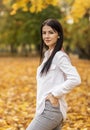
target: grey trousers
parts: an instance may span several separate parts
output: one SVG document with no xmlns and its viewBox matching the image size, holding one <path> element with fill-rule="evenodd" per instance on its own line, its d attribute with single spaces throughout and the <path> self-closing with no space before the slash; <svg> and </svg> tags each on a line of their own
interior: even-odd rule
<svg viewBox="0 0 90 130">
<path fill-rule="evenodd" d="M 42 114 L 35 117 L 26 129 L 27 130 L 61 130 L 63 118 L 62 114 L 59 109 L 59 106 L 56 107 L 51 104 L 49 100 L 46 100 L 45 103 L 45 108 Z"/>
</svg>

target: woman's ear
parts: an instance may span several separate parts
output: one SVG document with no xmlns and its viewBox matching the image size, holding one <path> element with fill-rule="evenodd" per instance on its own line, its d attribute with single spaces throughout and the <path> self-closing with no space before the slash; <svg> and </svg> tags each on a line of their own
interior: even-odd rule
<svg viewBox="0 0 90 130">
<path fill-rule="evenodd" d="M 58 36 L 58 40 L 60 37 L 61 36 Z"/>
</svg>

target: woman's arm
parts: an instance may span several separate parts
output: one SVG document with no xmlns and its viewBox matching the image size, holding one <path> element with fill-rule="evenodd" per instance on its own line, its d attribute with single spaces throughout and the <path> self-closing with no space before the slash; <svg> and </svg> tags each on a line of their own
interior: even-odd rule
<svg viewBox="0 0 90 130">
<path fill-rule="evenodd" d="M 73 88 L 81 83 L 81 79 L 79 74 L 76 69 L 71 63 L 67 55 L 63 53 L 63 54 L 60 58 L 58 54 L 58 59 L 57 63 L 58 61 L 58 66 L 60 69 L 64 74 L 66 78 L 65 82 L 64 82 L 58 86 L 55 86 L 56 89 L 53 90 L 52 93 L 56 98 L 59 98 L 64 95 L 70 92 Z"/>
</svg>

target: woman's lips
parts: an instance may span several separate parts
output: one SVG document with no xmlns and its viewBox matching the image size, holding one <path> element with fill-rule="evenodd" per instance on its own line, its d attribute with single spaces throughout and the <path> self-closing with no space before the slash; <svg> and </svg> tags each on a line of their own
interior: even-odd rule
<svg viewBox="0 0 90 130">
<path fill-rule="evenodd" d="M 45 42 L 50 42 L 52 40 L 45 40 Z"/>
</svg>

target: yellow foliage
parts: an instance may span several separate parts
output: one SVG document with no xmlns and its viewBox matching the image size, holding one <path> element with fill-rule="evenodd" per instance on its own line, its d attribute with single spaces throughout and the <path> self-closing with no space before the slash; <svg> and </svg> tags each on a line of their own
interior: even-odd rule
<svg viewBox="0 0 90 130">
<path fill-rule="evenodd" d="M 58 2 L 58 0 L 51 0 L 53 1 L 49 0 L 45 0 L 46 4 L 50 5 L 49 4 L 56 6 Z"/>
<path fill-rule="evenodd" d="M 33 13 L 35 12 L 39 12 L 41 11 L 49 5 L 57 6 L 61 6 L 60 2 L 62 2 L 62 0 L 17 0 L 12 6 L 12 12 L 9 14 L 14 15 L 16 13 L 19 8 L 20 8 L 24 11 L 28 11 L 28 10 Z M 90 0 L 75 0 L 73 3 L 72 7 L 71 7 L 71 11 L 69 15 L 66 19 L 68 19 L 69 16 L 69 18 L 71 17 L 75 20 L 73 21 L 77 21 L 84 16 L 84 14 L 88 11 L 86 10 L 90 9 Z M 5 5 L 11 2 L 11 0 L 3 0 L 3 2 Z M 69 4 L 68 5 L 72 6 L 70 4 L 71 0 L 64 0 L 64 1 Z M 28 8 L 27 4 L 30 3 L 30 8 Z M 67 14 L 68 16 L 68 13 Z"/>
<path fill-rule="evenodd" d="M 27 7 L 28 2 L 31 4 L 30 9 L 29 8 L 30 12 L 38 12 L 47 7 L 48 5 L 53 5 L 53 6 L 59 5 L 57 4 L 59 0 L 53 0 L 51 1 L 51 0 L 38 0 L 36 1 L 36 0 L 20 0 L 16 2 L 15 5 L 12 5 L 12 8 L 13 9 L 12 12 L 11 12 L 12 16 L 19 8 L 22 8 L 23 11 L 28 11 L 28 7 Z M 16 6 L 17 6 L 17 9 L 16 9 Z M 7 0 L 10 1 L 10 0 Z M 15 6 L 15 5 L 17 5 Z M 14 13 L 13 12 L 14 12 Z"/>
<path fill-rule="evenodd" d="M 78 18 L 82 18 L 85 13 L 86 13 L 89 8 L 90 10 L 90 0 L 75 0 L 75 1 L 72 7 L 71 14 L 74 20 L 77 21 L 80 19 Z"/>
<path fill-rule="evenodd" d="M 10 1 L 11 0 L 3 0 L 3 4 L 8 4 Z"/>
<path fill-rule="evenodd" d="M 16 14 L 17 9 L 18 11 L 18 7 L 17 3 L 13 4 L 12 7 L 13 11 L 9 14 L 13 15 Z"/>
</svg>

